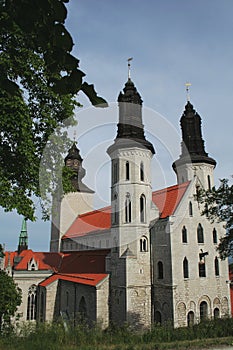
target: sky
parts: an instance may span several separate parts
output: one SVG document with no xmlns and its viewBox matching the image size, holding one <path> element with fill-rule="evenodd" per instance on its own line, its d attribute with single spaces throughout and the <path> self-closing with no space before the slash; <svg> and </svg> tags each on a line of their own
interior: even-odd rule
<svg viewBox="0 0 233 350">
<path fill-rule="evenodd" d="M 233 174 L 232 163 L 233 140 L 232 136 L 233 124 L 232 100 L 233 92 L 233 23 L 232 18 L 233 4 L 231 0 L 110 0 L 70 0 L 68 6 L 68 17 L 65 24 L 74 41 L 73 55 L 80 59 L 80 69 L 86 73 L 85 81 L 93 83 L 99 95 L 105 98 L 109 104 L 109 109 L 97 109 L 91 106 L 87 98 L 80 93 L 78 99 L 84 106 L 76 111 L 78 123 L 76 133 L 86 175 L 83 181 L 96 192 L 95 207 L 109 205 L 110 187 L 109 161 L 106 150 L 116 136 L 117 110 L 117 98 L 127 79 L 127 59 L 132 56 L 131 66 L 131 77 L 143 100 L 143 117 L 147 138 L 155 145 L 156 153 L 152 166 L 153 176 L 152 184 L 154 189 L 171 185 L 177 182 L 171 167 L 173 161 L 179 156 L 180 130 L 179 121 L 186 103 L 185 83 L 190 81 L 190 100 L 202 119 L 202 129 L 206 150 L 217 162 L 215 173 L 216 185 L 219 178 L 229 178 Z M 22 219 L 17 213 L 6 213 L 0 209 L 0 242 L 5 244 L 6 250 L 16 250 Z M 40 208 L 37 200 L 37 212 L 38 220 L 34 223 L 28 222 L 29 247 L 36 251 L 49 250 L 50 223 L 40 220 Z"/>
</svg>

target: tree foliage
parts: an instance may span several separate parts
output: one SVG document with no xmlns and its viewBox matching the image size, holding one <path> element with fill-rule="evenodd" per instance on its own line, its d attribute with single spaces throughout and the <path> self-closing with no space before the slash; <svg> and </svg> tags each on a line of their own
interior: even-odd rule
<svg viewBox="0 0 233 350">
<path fill-rule="evenodd" d="M 218 247 L 218 251 L 222 259 L 225 259 L 226 257 L 233 256 L 233 185 L 230 185 L 228 179 L 220 179 L 220 185 L 218 188 L 214 187 L 210 190 L 206 191 L 199 191 L 198 197 L 198 201 L 205 204 L 205 208 L 203 211 L 203 215 L 206 215 L 208 219 L 212 222 L 216 221 L 219 222 L 223 222 L 227 232 L 225 236 L 221 238 Z"/>
<path fill-rule="evenodd" d="M 0 204 L 7 212 L 15 209 L 29 219 L 34 219 L 34 207 L 32 196 L 40 197 L 39 178 L 39 170 L 42 154 L 49 137 L 58 126 L 62 126 L 65 120 L 73 116 L 74 108 L 79 104 L 76 100 L 77 93 L 82 90 L 88 97 L 93 105 L 100 106 L 106 106 L 106 101 L 97 96 L 93 86 L 83 80 L 85 75 L 79 68 L 79 60 L 71 54 L 74 43 L 70 34 L 65 27 L 65 22 L 67 15 L 67 10 L 65 4 L 70 0 L 0 0 L 0 142 Z"/>
<path fill-rule="evenodd" d="M 0 332 L 4 330 L 5 329 L 9 328 L 11 317 L 15 315 L 17 308 L 21 303 L 21 290 L 17 286 L 14 281 L 12 277 L 8 275 L 5 271 L 1 270 L 0 271 Z"/>
</svg>

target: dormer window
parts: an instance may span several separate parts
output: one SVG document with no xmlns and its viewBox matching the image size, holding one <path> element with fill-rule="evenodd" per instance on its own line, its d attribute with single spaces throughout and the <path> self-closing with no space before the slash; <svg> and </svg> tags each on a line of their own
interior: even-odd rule
<svg viewBox="0 0 233 350">
<path fill-rule="evenodd" d="M 37 271 L 38 269 L 38 264 L 33 257 L 28 263 L 28 271 Z"/>
</svg>

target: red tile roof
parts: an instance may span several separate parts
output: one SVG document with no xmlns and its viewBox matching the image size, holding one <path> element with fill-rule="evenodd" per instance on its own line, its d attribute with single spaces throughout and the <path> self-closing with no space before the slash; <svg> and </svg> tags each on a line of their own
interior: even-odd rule
<svg viewBox="0 0 233 350">
<path fill-rule="evenodd" d="M 111 227 L 111 206 L 83 214 L 77 217 L 77 218 L 70 227 L 62 238 L 62 239 L 71 238 L 71 239 L 76 237 L 85 236 L 92 233 L 101 233 L 105 230 L 109 230 Z M 175 185 L 161 190 L 154 191 L 152 194 L 152 199 L 155 205 L 159 208 L 160 218 L 165 218 L 169 216 L 173 215 L 179 204 L 190 183 L 191 182 L 186 182 L 179 185 Z"/>
<path fill-rule="evenodd" d="M 190 183 L 191 182 L 186 182 L 181 184 L 172 186 L 161 190 L 156 191 L 152 193 L 152 199 L 155 205 L 159 208 L 160 218 L 165 218 L 174 214 L 180 202 Z"/>
<path fill-rule="evenodd" d="M 108 276 L 108 274 L 92 274 L 94 273 L 86 274 L 82 274 L 75 273 L 71 274 L 55 274 L 49 277 L 40 283 L 39 285 L 45 287 L 57 280 L 64 280 L 76 283 L 93 286 L 97 286 L 100 282 Z"/>
</svg>

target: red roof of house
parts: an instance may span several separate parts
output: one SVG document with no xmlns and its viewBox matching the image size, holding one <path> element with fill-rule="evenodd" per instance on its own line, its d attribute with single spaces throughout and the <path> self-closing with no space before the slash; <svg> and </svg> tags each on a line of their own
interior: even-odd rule
<svg viewBox="0 0 233 350">
<path fill-rule="evenodd" d="M 87 285 L 94 286 L 98 285 L 100 282 L 108 276 L 108 274 L 92 274 L 94 273 L 86 274 L 81 274 L 76 273 L 70 274 L 62 274 L 58 273 L 49 277 L 40 283 L 39 285 L 45 287 L 57 280 L 65 280 L 71 282 Z"/>
<path fill-rule="evenodd" d="M 18 256 L 17 252 L 5 252 L 5 269 L 9 262 L 9 256 L 11 265 L 14 269 L 18 271 L 23 270 L 28 270 L 28 264 L 33 258 L 38 266 L 38 270 L 47 270 L 64 274 L 82 273 L 95 273 L 93 274 L 105 273 L 105 257 L 109 254 L 110 250 L 104 249 L 106 250 L 99 250 L 76 252 L 64 253 L 42 252 L 34 252 L 31 250 L 24 250 Z"/>
<path fill-rule="evenodd" d="M 83 214 L 77 217 L 77 218 L 70 227 L 62 238 L 62 239 L 78 237 L 93 233 L 100 233 L 111 228 L 111 207 L 109 206 L 104 208 Z M 173 215 L 179 204 L 190 183 L 191 182 L 186 182 L 179 185 L 175 185 L 161 190 L 155 191 L 152 194 L 152 199 L 154 203 L 158 208 L 160 213 L 160 218 L 165 218 L 169 216 Z"/>
</svg>

